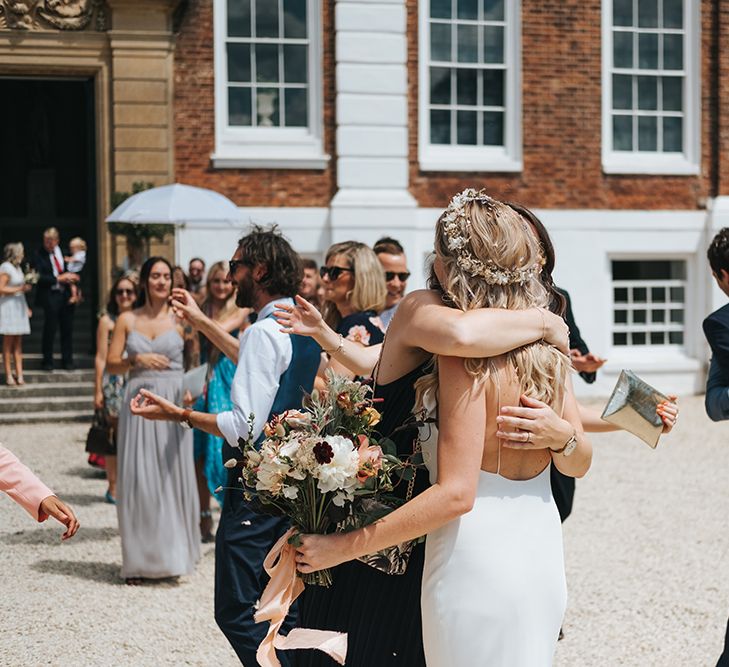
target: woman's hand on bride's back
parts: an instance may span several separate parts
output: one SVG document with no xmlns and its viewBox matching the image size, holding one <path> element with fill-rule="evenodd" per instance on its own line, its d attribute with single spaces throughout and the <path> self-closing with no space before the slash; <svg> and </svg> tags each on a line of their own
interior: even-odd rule
<svg viewBox="0 0 729 667">
<path fill-rule="evenodd" d="M 501 439 L 504 446 L 516 449 L 542 449 L 549 448 L 557 450 L 564 446 L 574 433 L 574 428 L 567 420 L 560 418 L 549 405 L 526 395 L 521 396 L 520 406 L 508 406 L 502 407 L 500 415 L 496 419 L 498 426 L 497 436 Z"/>
<path fill-rule="evenodd" d="M 274 316 L 284 333 L 312 336 L 320 332 L 323 326 L 323 319 L 321 314 L 316 307 L 298 295 L 295 297 L 296 303 L 295 307 L 289 304 L 275 304 L 276 310 Z"/>
<path fill-rule="evenodd" d="M 347 540 L 346 533 L 324 535 L 312 534 L 299 534 L 299 544 L 296 548 L 296 559 L 298 572 L 309 573 L 333 567 L 349 560 L 345 546 Z"/>
</svg>

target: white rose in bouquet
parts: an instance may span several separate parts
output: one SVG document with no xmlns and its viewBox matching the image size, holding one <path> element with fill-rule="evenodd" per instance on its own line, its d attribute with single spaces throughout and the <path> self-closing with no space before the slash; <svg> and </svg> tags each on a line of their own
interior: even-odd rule
<svg viewBox="0 0 729 667">
<path fill-rule="evenodd" d="M 345 495 L 338 494 L 333 502 L 341 506 L 345 499 L 352 500 L 354 489 L 358 486 L 357 474 L 359 467 L 359 456 L 351 440 L 344 436 L 326 436 L 314 446 L 314 454 L 319 465 L 314 474 L 318 481 L 317 487 L 321 493 L 340 491 Z"/>
</svg>

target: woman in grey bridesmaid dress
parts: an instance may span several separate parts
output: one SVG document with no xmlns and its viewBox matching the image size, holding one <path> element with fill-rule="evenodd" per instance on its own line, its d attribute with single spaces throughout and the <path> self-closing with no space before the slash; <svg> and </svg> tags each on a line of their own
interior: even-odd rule
<svg viewBox="0 0 729 667">
<path fill-rule="evenodd" d="M 184 340 L 181 328 L 168 309 L 167 301 L 171 288 L 171 266 L 163 258 L 150 258 L 141 269 L 141 292 L 137 308 L 120 316 L 114 331 L 107 362 L 109 372 L 130 372 L 119 420 L 118 435 L 118 483 L 117 508 L 122 547 L 122 576 L 132 585 L 143 579 L 156 579 L 191 574 L 200 556 L 199 505 L 192 450 L 193 446 L 192 432 L 175 423 L 145 420 L 130 413 L 129 404 L 140 388 L 146 388 L 177 404 L 181 404 L 183 397 L 182 385 Z"/>
</svg>

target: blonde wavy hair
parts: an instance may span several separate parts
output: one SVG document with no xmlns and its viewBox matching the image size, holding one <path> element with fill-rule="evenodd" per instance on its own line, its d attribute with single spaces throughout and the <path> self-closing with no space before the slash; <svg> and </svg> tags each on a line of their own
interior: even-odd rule
<svg viewBox="0 0 729 667">
<path fill-rule="evenodd" d="M 356 312 L 373 311 L 378 313 L 384 309 L 387 293 L 384 271 L 380 262 L 373 250 L 366 244 L 354 241 L 345 241 L 331 246 L 326 253 L 325 264 L 334 256 L 340 256 L 344 258 L 354 273 L 354 286 L 348 296 L 349 302 Z M 322 307 L 322 314 L 325 321 L 331 328 L 336 329 L 341 319 L 341 315 L 333 302 L 326 299 Z"/>
<path fill-rule="evenodd" d="M 19 266 L 24 258 L 24 246 L 20 241 L 15 243 L 6 243 L 3 249 L 4 260 L 9 262 L 15 266 Z"/>
<path fill-rule="evenodd" d="M 202 306 L 203 311 L 208 315 L 212 312 L 211 309 L 213 299 L 212 295 L 211 286 L 213 280 L 218 273 L 222 273 L 224 278 L 228 273 L 228 263 L 221 261 L 217 261 L 209 268 L 206 279 L 206 294 Z M 236 284 L 232 282 L 233 289 L 224 306 L 218 314 L 218 320 L 223 320 L 233 314 L 237 309 L 235 302 Z"/>
<path fill-rule="evenodd" d="M 452 215 L 452 206 L 441 215 L 436 225 L 435 250 L 437 258 L 441 260 L 443 281 L 440 285 L 445 303 L 464 311 L 480 308 L 503 308 L 513 310 L 533 308 L 548 308 L 550 296 L 539 278 L 539 269 L 544 262 L 538 240 L 523 217 L 508 205 L 490 198 L 481 191 L 459 206 L 459 216 Z M 540 341 L 512 350 L 506 354 L 506 363 L 515 369 L 521 391 L 557 409 L 561 409 L 565 380 L 570 364 L 569 359 L 554 347 Z M 465 367 L 476 383 L 485 381 L 489 373 L 489 359 L 465 359 Z M 428 390 L 437 388 L 437 357 L 433 371 L 416 382 L 416 405 L 421 409 L 423 396 Z M 470 268 L 474 262 L 463 262 L 464 255 L 489 268 L 488 277 Z M 492 277 L 492 270 L 499 276 L 514 276 L 505 282 Z M 531 274 L 527 280 L 518 277 Z M 458 227 L 454 233 L 454 217 Z"/>
</svg>

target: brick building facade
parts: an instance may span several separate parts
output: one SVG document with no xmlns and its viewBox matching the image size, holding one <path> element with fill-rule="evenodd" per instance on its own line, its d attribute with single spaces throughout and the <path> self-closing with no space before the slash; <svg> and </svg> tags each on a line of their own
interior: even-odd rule
<svg viewBox="0 0 729 667">
<path fill-rule="evenodd" d="M 103 219 L 111 191 L 127 189 L 133 180 L 176 181 L 214 189 L 231 198 L 251 222 L 277 222 L 302 253 L 320 260 L 329 244 L 351 238 L 372 242 L 386 233 L 398 237 L 407 248 L 415 288 L 423 284 L 422 266 L 432 247 L 433 222 L 453 194 L 466 186 L 484 187 L 496 197 L 522 202 L 539 213 L 553 236 L 558 254 L 557 281 L 570 292 L 585 341 L 609 361 L 592 391 L 606 394 L 621 367 L 630 367 L 668 391 L 691 392 L 701 388 L 707 352 L 700 330 L 702 316 L 724 302 L 708 275 L 704 249 L 716 229 L 729 224 L 729 104 L 729 48 L 729 8 L 719 0 L 191 0 L 111 0 L 93 5 L 106 21 L 63 33 L 36 16 L 22 29 L 9 1 L 0 0 L 0 35 L 12 31 L 15 37 L 0 48 L 0 76 L 79 75 L 94 81 L 96 136 L 96 221 Z M 199 254 L 211 261 L 227 257 L 240 229 L 186 228 L 175 239 L 179 263 Z M 105 286 L 112 247 L 99 221 L 100 282 Z"/>
</svg>

